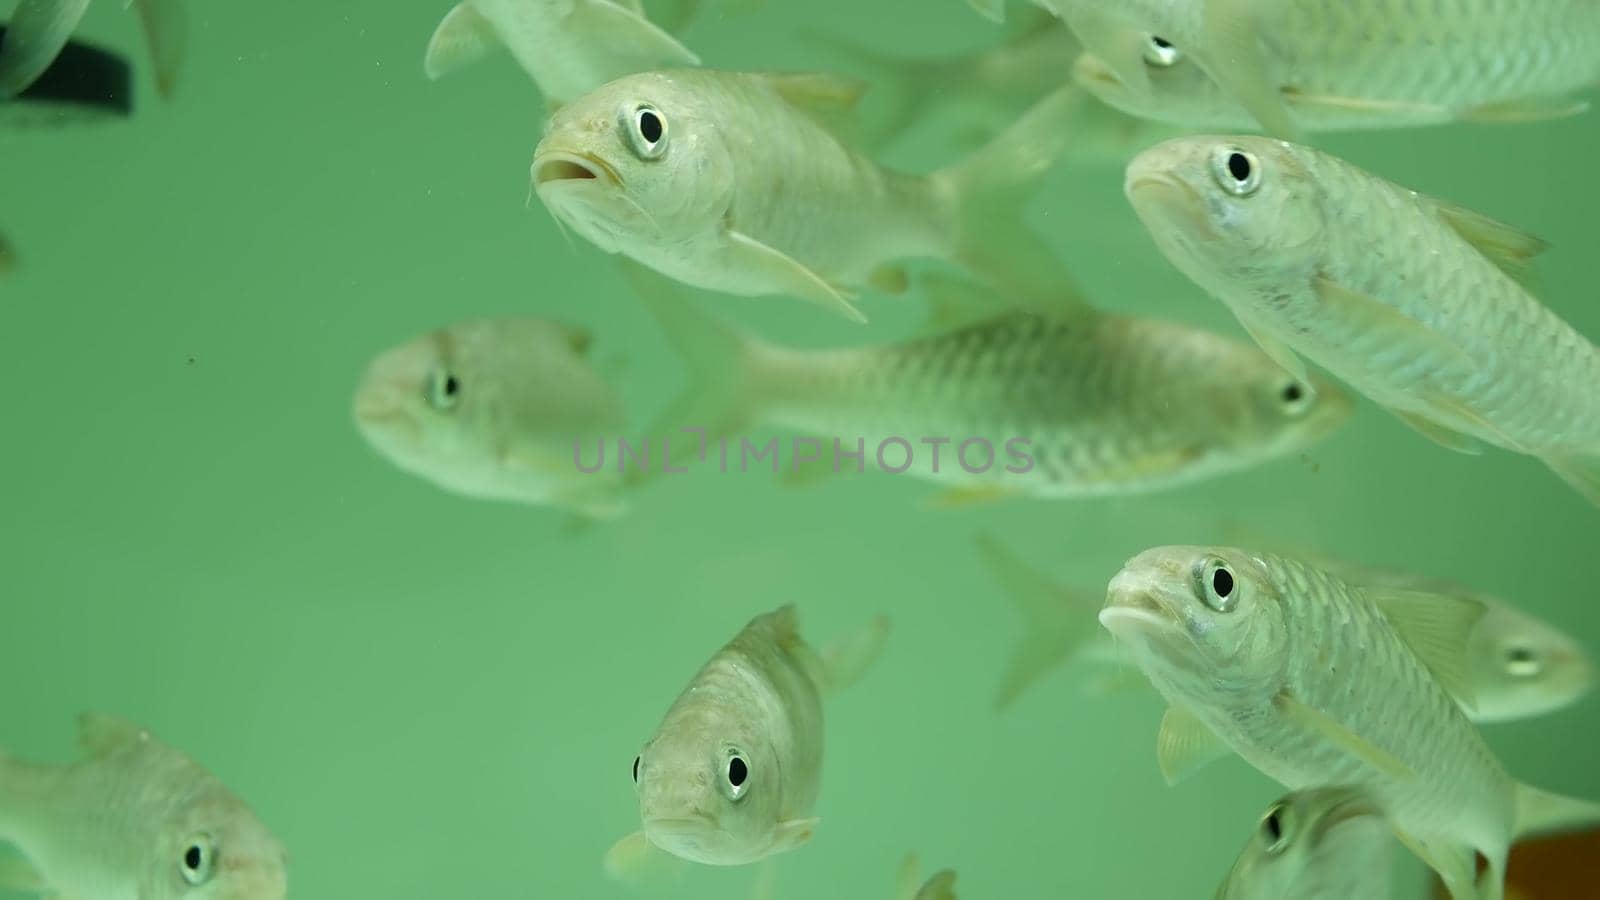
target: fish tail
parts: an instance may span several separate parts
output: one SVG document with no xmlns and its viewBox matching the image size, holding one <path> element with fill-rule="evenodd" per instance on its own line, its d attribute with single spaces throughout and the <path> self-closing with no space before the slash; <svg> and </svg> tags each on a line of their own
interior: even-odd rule
<svg viewBox="0 0 1600 900">
<path fill-rule="evenodd" d="M 1094 611 L 1098 605 L 1097 598 L 1075 592 L 1053 581 L 998 541 L 987 535 L 980 535 L 976 541 L 979 553 L 986 567 L 1024 618 L 1023 635 L 1012 654 L 996 696 L 995 708 L 1004 710 L 1045 674 L 1063 662 L 1097 635 L 1098 629 Z"/>
<path fill-rule="evenodd" d="M 670 447 L 672 465 L 686 465 L 694 456 L 704 463 L 713 444 L 750 426 L 760 413 L 763 359 L 771 348 L 701 310 L 694 299 L 676 283 L 630 260 L 619 263 L 638 297 L 659 324 L 689 370 L 690 382 L 678 398 L 663 411 L 645 433 L 648 445 Z"/>
<path fill-rule="evenodd" d="M 89 0 L 19 0 L 0 45 L 0 100 L 13 98 L 24 91 L 48 69 L 68 42 L 87 8 Z"/>
<path fill-rule="evenodd" d="M 1091 100 L 1081 89 L 1069 84 L 1044 97 L 988 144 L 964 160 L 933 175 L 936 186 L 944 191 L 953 217 L 953 254 L 955 261 L 995 287 L 1014 292 L 1019 296 L 1044 300 L 1072 290 L 1073 279 L 1039 235 L 1023 224 L 1023 208 L 1041 180 L 1057 163 L 1070 145 L 1073 124 Z"/>
<path fill-rule="evenodd" d="M 1522 784 L 1517 786 L 1515 827 L 1513 833 L 1516 839 L 1539 834 L 1580 830 L 1600 825 L 1600 804 L 1591 801 L 1563 796 Z"/>
<path fill-rule="evenodd" d="M 187 36 L 187 22 L 181 0 L 134 0 L 154 68 L 158 91 L 163 98 L 171 98 L 186 50 Z"/>
</svg>

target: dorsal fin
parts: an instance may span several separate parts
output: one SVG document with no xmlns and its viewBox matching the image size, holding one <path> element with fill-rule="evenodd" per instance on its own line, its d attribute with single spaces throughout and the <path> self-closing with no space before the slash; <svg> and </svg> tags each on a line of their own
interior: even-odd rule
<svg viewBox="0 0 1600 900">
<path fill-rule="evenodd" d="M 1482 601 L 1469 597 L 1395 588 L 1369 587 L 1365 591 L 1398 634 L 1433 674 L 1443 688 L 1469 712 L 1475 709 L 1475 703 L 1469 649 L 1470 636 L 1487 610 Z"/>
<path fill-rule="evenodd" d="M 123 719 L 110 715 L 94 713 L 85 713 L 79 716 L 79 744 L 83 751 L 93 758 L 99 758 L 147 740 L 150 736 L 145 730 Z"/>
<path fill-rule="evenodd" d="M 761 73 L 760 77 L 787 103 L 842 138 L 850 138 L 859 127 L 855 114 L 862 98 L 871 85 L 867 81 L 837 75 L 820 73 Z"/>
<path fill-rule="evenodd" d="M 1538 237 L 1472 210 L 1434 198 L 1430 198 L 1441 220 L 1506 274 L 1531 292 L 1538 291 L 1532 264 L 1533 259 L 1548 249 L 1548 244 Z"/>
</svg>

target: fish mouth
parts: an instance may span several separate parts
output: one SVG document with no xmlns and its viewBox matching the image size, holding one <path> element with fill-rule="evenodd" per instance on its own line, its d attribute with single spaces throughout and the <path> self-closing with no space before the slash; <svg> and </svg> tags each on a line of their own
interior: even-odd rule
<svg viewBox="0 0 1600 900">
<path fill-rule="evenodd" d="M 1180 234 L 1166 237 L 1211 238 L 1216 234 L 1206 215 L 1206 201 L 1199 191 L 1183 180 L 1164 172 L 1146 172 L 1130 171 L 1125 187 L 1125 194 L 1139 216 L 1149 227 L 1155 219 L 1175 228 Z"/>
<path fill-rule="evenodd" d="M 552 184 L 602 183 L 614 187 L 620 187 L 623 181 L 615 168 L 599 157 L 589 153 L 562 151 L 547 151 L 536 154 L 533 162 L 531 176 L 535 189 L 543 189 Z"/>
<path fill-rule="evenodd" d="M 645 819 L 643 825 L 647 834 L 658 834 L 666 836 L 685 836 L 719 830 L 714 822 L 707 816 L 677 816 Z"/>
</svg>

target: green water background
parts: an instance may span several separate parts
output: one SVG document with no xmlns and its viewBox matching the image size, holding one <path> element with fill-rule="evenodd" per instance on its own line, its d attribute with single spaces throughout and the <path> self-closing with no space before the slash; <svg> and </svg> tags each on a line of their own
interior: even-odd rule
<svg viewBox="0 0 1600 900">
<path fill-rule="evenodd" d="M 1600 515 L 1534 461 L 1495 451 L 1476 459 L 1440 450 L 1367 403 L 1347 429 L 1302 458 L 1152 497 L 928 511 L 929 486 L 900 477 L 846 477 L 798 491 L 760 475 L 677 475 L 638 499 L 632 517 L 570 537 L 558 513 L 459 499 L 392 469 L 361 443 L 349 420 L 350 393 L 365 361 L 380 349 L 450 320 L 495 314 L 542 314 L 590 326 L 637 422 L 676 391 L 682 369 L 605 257 L 587 244 L 569 248 L 540 206 L 523 206 L 543 103 L 505 56 L 431 84 L 421 75 L 422 48 L 449 2 L 193 3 L 189 56 L 176 100 L 156 102 L 133 15 L 98 2 L 79 36 L 132 54 L 143 78 L 132 122 L 0 137 L 0 221 L 23 265 L 0 289 L 0 350 L 5 414 L 0 449 L 0 744 L 22 758 L 68 760 L 75 712 L 107 710 L 143 723 L 219 772 L 291 847 L 293 896 L 315 900 L 518 897 L 748 898 L 756 871 L 701 869 L 651 895 L 602 881 L 600 855 L 638 822 L 628 765 L 693 670 L 752 615 L 791 601 L 819 643 L 881 612 L 894 618 L 892 644 L 871 677 L 830 705 L 827 763 L 815 842 L 777 862 L 777 898 L 887 898 L 903 853 L 959 870 L 962 898 L 1209 897 L 1276 787 L 1235 760 L 1169 790 L 1156 772 L 1153 747 L 1161 706 L 1152 693 L 1088 696 L 1074 672 L 1057 673 L 1005 716 L 991 710 L 993 690 L 1021 623 L 973 553 L 973 535 L 987 530 L 1063 580 L 1095 595 L 1125 559 L 1151 544 L 1224 541 L 1242 528 L 1349 558 L 1454 578 L 1517 601 L 1600 647 L 1594 571 Z M 1595 248 L 1600 115 L 1520 128 L 1462 128 L 1326 138 L 1324 146 L 1403 183 L 1532 229 L 1555 245 L 1541 265 L 1548 302 L 1581 331 L 1600 337 Z M 1062 167 L 1042 184 L 1031 214 L 1098 304 L 1239 332 L 1229 315 L 1160 260 L 1122 198 L 1119 166 Z M 704 16 L 685 35 L 711 66 L 814 69 L 826 58 L 798 34 L 817 27 L 912 55 L 975 48 L 1002 36 L 955 0 L 826 0 Z M 1511 772 L 1548 788 L 1600 798 L 1600 699 L 1552 716 L 1484 730 Z M 910 334 L 922 315 L 921 299 L 866 298 L 873 325 L 861 330 L 788 300 L 715 299 L 714 308 L 769 336 L 820 347 Z M 924 171 L 954 156 L 947 142 L 913 135 L 883 158 Z"/>
</svg>

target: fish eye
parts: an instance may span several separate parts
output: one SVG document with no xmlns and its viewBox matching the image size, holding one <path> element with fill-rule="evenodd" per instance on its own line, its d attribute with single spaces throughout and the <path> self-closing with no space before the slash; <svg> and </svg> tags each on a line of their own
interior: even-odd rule
<svg viewBox="0 0 1600 900">
<path fill-rule="evenodd" d="M 1304 411 L 1309 405 L 1313 393 L 1297 380 L 1289 380 L 1279 390 L 1279 396 L 1284 410 L 1291 414 L 1298 414 Z"/>
<path fill-rule="evenodd" d="M 636 756 L 632 768 L 632 775 L 634 783 L 637 784 L 639 779 L 639 772 L 642 756 Z"/>
<path fill-rule="evenodd" d="M 197 886 L 205 884 L 213 877 L 216 863 L 216 851 L 212 840 L 206 835 L 197 835 L 186 843 L 180 861 L 179 868 L 183 878 L 188 884 Z"/>
<path fill-rule="evenodd" d="M 625 126 L 631 147 L 636 155 L 645 160 L 658 159 L 665 154 L 667 147 L 667 123 L 663 114 L 657 109 L 648 105 L 636 106 L 629 114 Z"/>
<path fill-rule="evenodd" d="M 1287 844 L 1288 808 L 1282 803 L 1275 805 L 1268 810 L 1263 817 L 1260 824 L 1261 837 L 1265 840 L 1267 852 L 1275 854 L 1281 852 Z"/>
<path fill-rule="evenodd" d="M 743 754 L 739 750 L 730 748 L 727 752 L 724 770 L 725 784 L 730 799 L 737 800 L 741 799 L 748 791 L 750 772 L 748 763 Z"/>
<path fill-rule="evenodd" d="M 1169 42 L 1160 36 L 1152 35 L 1146 44 L 1143 55 L 1146 63 L 1154 67 L 1163 68 L 1168 68 L 1177 64 L 1182 58 L 1180 51 Z"/>
<path fill-rule="evenodd" d="M 1261 187 L 1261 174 L 1259 161 L 1255 155 L 1236 147 L 1223 147 L 1214 152 L 1212 160 L 1213 173 L 1218 185 L 1234 196 L 1245 197 L 1252 195 Z"/>
<path fill-rule="evenodd" d="M 1537 654 L 1531 648 L 1513 645 L 1505 650 L 1505 661 L 1507 673 L 1515 677 L 1522 678 L 1535 677 L 1541 673 L 1542 666 Z"/>
<path fill-rule="evenodd" d="M 1233 611 L 1237 607 L 1239 599 L 1239 589 L 1233 572 L 1225 561 L 1215 558 L 1211 558 L 1204 561 L 1196 570 L 1196 588 L 1206 606 L 1217 612 L 1226 613 Z"/>
<path fill-rule="evenodd" d="M 426 399 L 431 406 L 442 411 L 452 409 L 459 403 L 461 391 L 460 380 L 452 373 L 444 369 L 437 369 L 430 375 L 426 390 Z"/>
</svg>

